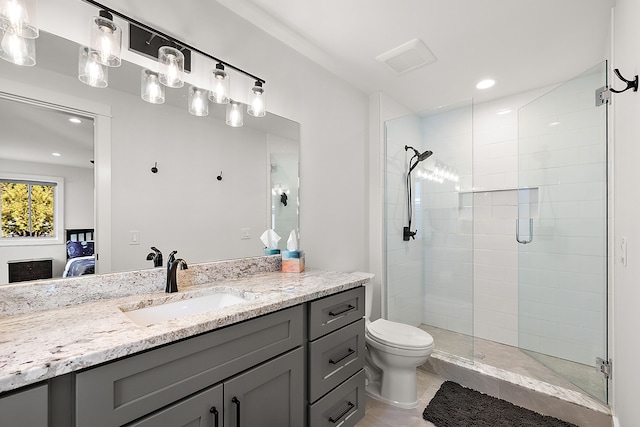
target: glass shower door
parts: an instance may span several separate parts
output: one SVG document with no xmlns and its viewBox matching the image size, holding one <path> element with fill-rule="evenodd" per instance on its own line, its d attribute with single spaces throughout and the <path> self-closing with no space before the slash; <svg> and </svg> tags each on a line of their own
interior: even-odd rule
<svg viewBox="0 0 640 427">
<path fill-rule="evenodd" d="M 516 237 L 519 243 L 519 347 L 570 382 L 603 402 L 607 402 L 607 380 L 597 368 L 596 358 L 607 359 L 607 105 L 596 106 L 595 91 L 606 85 L 606 61 L 549 92 L 519 110 L 518 170 L 519 182 L 518 219 L 516 225 Z"/>
</svg>

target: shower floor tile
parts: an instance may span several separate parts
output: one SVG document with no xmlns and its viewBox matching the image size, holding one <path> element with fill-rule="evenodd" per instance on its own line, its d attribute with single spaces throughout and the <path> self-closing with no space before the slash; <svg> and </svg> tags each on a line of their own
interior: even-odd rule
<svg viewBox="0 0 640 427">
<path fill-rule="evenodd" d="M 435 344 L 435 352 L 451 355 L 470 360 L 528 377 L 549 384 L 580 393 L 587 394 L 602 402 L 605 401 L 606 393 L 603 376 L 595 367 L 581 364 L 532 352 L 520 350 L 519 348 L 479 338 L 474 338 L 470 336 L 423 324 L 419 327 L 433 336 Z"/>
</svg>

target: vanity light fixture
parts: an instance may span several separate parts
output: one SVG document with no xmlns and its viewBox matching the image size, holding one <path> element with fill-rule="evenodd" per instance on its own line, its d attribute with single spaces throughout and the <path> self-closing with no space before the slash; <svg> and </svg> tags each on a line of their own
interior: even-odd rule
<svg viewBox="0 0 640 427">
<path fill-rule="evenodd" d="M 211 70 L 210 79 L 210 89 L 209 99 L 213 102 L 219 104 L 227 104 L 231 101 L 229 96 L 230 88 L 230 81 L 229 74 L 226 72 L 222 63 L 217 63 L 215 69 Z"/>
<path fill-rule="evenodd" d="M 179 88 L 183 87 L 184 83 L 183 77 L 184 73 L 184 54 L 177 49 L 169 46 L 161 46 L 158 52 L 159 78 L 160 83 L 168 87 L 175 88 Z"/>
<path fill-rule="evenodd" d="M 99 10 L 99 16 L 91 18 L 90 35 L 90 45 L 91 50 L 96 52 L 99 63 L 109 67 L 119 67 L 121 63 L 122 32 L 119 26 L 113 22 L 113 15 L 106 10 Z"/>
<path fill-rule="evenodd" d="M 247 113 L 255 117 L 264 117 L 266 114 L 266 96 L 264 90 L 262 86 L 262 82 L 256 80 L 254 87 L 250 91 L 249 98 L 249 102 L 247 106 Z"/>
<path fill-rule="evenodd" d="M 108 86 L 108 67 L 107 67 L 99 62 L 99 54 L 88 47 L 80 46 L 78 66 L 78 77 L 80 81 L 90 86 L 100 88 L 104 88 Z"/>
<path fill-rule="evenodd" d="M 82 0 L 100 9 L 99 17 L 93 18 L 92 33 L 112 36 L 101 43 L 91 44 L 90 48 L 98 53 L 101 64 L 112 66 L 103 61 L 107 55 L 106 48 L 110 48 L 109 52 L 117 52 L 118 66 L 120 62 L 121 29 L 113 22 L 113 15 L 129 23 L 129 50 L 142 55 L 158 59 L 158 73 L 148 70 L 143 70 L 141 96 L 148 103 L 164 103 L 164 87 L 180 87 L 184 85 L 183 73 L 191 71 L 191 54 L 195 52 L 215 62 L 216 66 L 211 72 L 208 99 L 215 103 L 227 104 L 226 124 L 236 127 L 242 126 L 243 120 L 242 103 L 230 99 L 229 69 L 251 78 L 255 83 L 251 91 L 246 113 L 256 117 L 266 116 L 266 108 L 264 86 L 265 80 L 214 56 L 155 29 L 93 0 Z M 189 87 L 189 111 L 193 114 L 191 101 L 197 99 L 203 89 Z M 200 115 L 205 115 L 204 107 L 209 105 L 203 102 L 199 111 Z M 101 51 L 100 46 L 106 47 Z M 108 59 L 113 56 L 109 53 Z M 197 104 L 201 101 L 193 101 Z"/>
<path fill-rule="evenodd" d="M 188 103 L 188 107 L 189 113 L 195 116 L 207 116 L 209 113 L 208 97 L 207 95 L 208 91 L 204 89 L 198 88 L 194 86 L 189 87 Z"/>
<path fill-rule="evenodd" d="M 243 112 L 241 103 L 233 100 L 230 100 L 229 104 L 227 104 L 226 111 L 226 124 L 232 127 L 241 127 L 243 124 Z"/>
<path fill-rule="evenodd" d="M 20 37 L 16 33 L 0 30 L 1 41 L 0 44 L 0 58 L 17 65 L 26 66 L 33 66 L 36 64 L 35 43 L 35 39 Z"/>
<path fill-rule="evenodd" d="M 35 0 L 2 0 L 0 3 L 0 26 L 3 31 L 14 34 L 20 38 L 34 39 L 39 36 L 39 29 L 30 23 L 35 20 L 36 7 L 35 6 Z"/>
<path fill-rule="evenodd" d="M 160 83 L 159 74 L 147 69 L 143 69 L 141 73 L 141 98 L 147 102 L 154 104 L 163 104 L 165 100 L 165 91 L 164 86 Z"/>
</svg>

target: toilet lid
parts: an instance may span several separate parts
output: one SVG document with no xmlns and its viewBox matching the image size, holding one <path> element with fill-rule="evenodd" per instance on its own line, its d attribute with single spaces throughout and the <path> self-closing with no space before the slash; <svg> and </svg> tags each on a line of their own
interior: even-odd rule
<svg viewBox="0 0 640 427">
<path fill-rule="evenodd" d="M 368 324 L 367 330 L 369 333 L 370 337 L 381 343 L 388 345 L 392 347 L 414 349 L 422 349 L 432 347 L 434 343 L 432 336 L 426 332 L 416 327 L 400 323 L 389 321 L 385 319 L 379 319 Z"/>
</svg>

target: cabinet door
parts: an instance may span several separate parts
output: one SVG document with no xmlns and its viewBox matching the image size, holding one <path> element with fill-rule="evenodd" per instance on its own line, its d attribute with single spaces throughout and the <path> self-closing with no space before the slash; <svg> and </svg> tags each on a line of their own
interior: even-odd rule
<svg viewBox="0 0 640 427">
<path fill-rule="evenodd" d="M 11 394 L 0 399 L 0 426 L 15 427 L 46 427 L 48 424 L 48 389 L 47 385 L 42 385 L 37 387 Z"/>
<path fill-rule="evenodd" d="M 137 422 L 130 424 L 129 427 L 156 427 L 160 426 L 171 427 L 221 427 L 223 416 L 223 386 L 219 385 L 185 399 Z"/>
<path fill-rule="evenodd" d="M 299 427 L 304 425 L 304 396 L 303 392 L 304 372 L 304 348 L 299 348 L 246 372 L 224 383 L 225 407 L 225 427 Z"/>
</svg>

